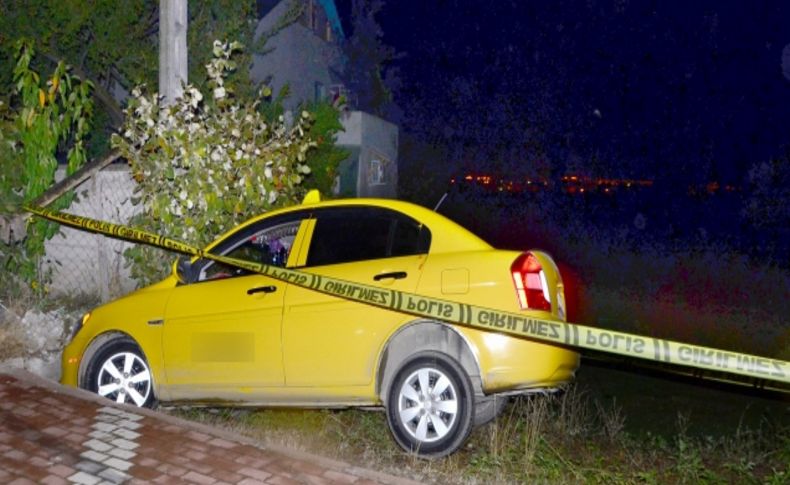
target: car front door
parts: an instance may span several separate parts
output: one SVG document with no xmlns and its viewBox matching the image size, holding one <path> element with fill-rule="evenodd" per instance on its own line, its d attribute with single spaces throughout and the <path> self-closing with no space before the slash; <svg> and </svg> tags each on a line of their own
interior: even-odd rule
<svg viewBox="0 0 790 485">
<path fill-rule="evenodd" d="M 407 317 L 399 313 L 290 285 L 286 292 L 283 320 L 283 347 L 286 385 L 290 388 L 369 386 L 372 382 L 378 356 L 385 340 Z M 314 212 L 310 230 L 306 236 L 309 240 L 306 257 L 301 263 L 308 272 L 389 289 L 412 292 L 416 289 L 430 242 L 430 231 L 415 220 L 392 210 L 372 207 L 353 206 L 327 209 Z"/>
<path fill-rule="evenodd" d="M 170 400 L 204 400 L 251 399 L 265 387 L 281 387 L 284 383 L 281 342 L 281 316 L 286 284 L 275 279 L 211 261 L 201 260 L 194 263 L 195 282 L 177 286 L 168 302 L 163 325 L 163 353 Z M 213 252 L 231 257 L 280 266 L 288 266 L 303 221 L 295 215 L 260 221 L 241 229 L 218 244 Z"/>
</svg>

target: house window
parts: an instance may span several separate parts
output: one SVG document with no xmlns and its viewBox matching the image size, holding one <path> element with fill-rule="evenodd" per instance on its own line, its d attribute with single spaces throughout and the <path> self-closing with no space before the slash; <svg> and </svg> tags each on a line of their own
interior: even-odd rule
<svg viewBox="0 0 790 485">
<path fill-rule="evenodd" d="M 368 170 L 368 186 L 381 185 L 386 185 L 388 182 L 387 171 L 390 161 L 378 155 L 377 157 L 370 160 Z"/>
<path fill-rule="evenodd" d="M 325 86 L 320 82 L 314 82 L 314 101 L 319 102 L 326 99 L 327 95 Z"/>
</svg>

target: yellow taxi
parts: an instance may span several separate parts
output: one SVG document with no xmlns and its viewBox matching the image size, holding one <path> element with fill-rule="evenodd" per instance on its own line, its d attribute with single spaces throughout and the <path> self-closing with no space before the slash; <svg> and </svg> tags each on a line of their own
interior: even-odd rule
<svg viewBox="0 0 790 485">
<path fill-rule="evenodd" d="M 392 436 L 403 449 L 425 456 L 443 456 L 459 449 L 474 427 L 494 419 L 510 395 L 556 389 L 571 379 L 580 362 L 578 354 L 566 348 L 389 310 L 329 295 L 206 259 L 179 260 L 168 278 L 99 307 L 87 314 L 63 354 L 62 383 L 84 388 L 121 403 L 150 407 L 159 402 L 204 405 L 323 407 L 384 406 Z M 270 212 L 247 221 L 223 235 L 205 249 L 209 253 L 293 269 L 348 281 L 564 322 L 565 318 L 563 284 L 555 263 L 546 253 L 498 250 L 446 217 L 420 206 L 396 200 L 360 199 L 321 201 L 309 196 L 303 204 Z"/>
</svg>

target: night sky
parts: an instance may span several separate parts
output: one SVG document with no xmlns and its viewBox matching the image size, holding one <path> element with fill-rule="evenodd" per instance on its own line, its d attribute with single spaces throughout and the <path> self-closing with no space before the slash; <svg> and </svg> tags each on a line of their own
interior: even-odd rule
<svg viewBox="0 0 790 485">
<path fill-rule="evenodd" d="M 403 111 L 400 128 L 433 143 L 448 146 L 453 160 L 444 161 L 463 169 L 475 167 L 524 173 L 549 164 L 556 173 L 572 171 L 608 176 L 681 179 L 690 183 L 716 179 L 739 184 L 752 164 L 779 155 L 790 142 L 790 1 L 570 1 L 388 0 L 378 19 L 384 31 L 384 42 L 404 55 L 395 63 L 401 83 L 394 98 Z M 341 16 L 347 19 L 349 1 L 337 1 Z"/>
</svg>

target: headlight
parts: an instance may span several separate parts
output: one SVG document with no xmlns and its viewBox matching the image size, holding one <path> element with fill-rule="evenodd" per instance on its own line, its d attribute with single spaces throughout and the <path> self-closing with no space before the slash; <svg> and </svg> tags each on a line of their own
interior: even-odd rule
<svg viewBox="0 0 790 485">
<path fill-rule="evenodd" d="M 75 337 L 78 333 L 87 323 L 91 316 L 90 312 L 84 314 L 81 320 L 75 325 L 73 327 L 68 338 L 67 343 L 70 343 Z"/>
</svg>

